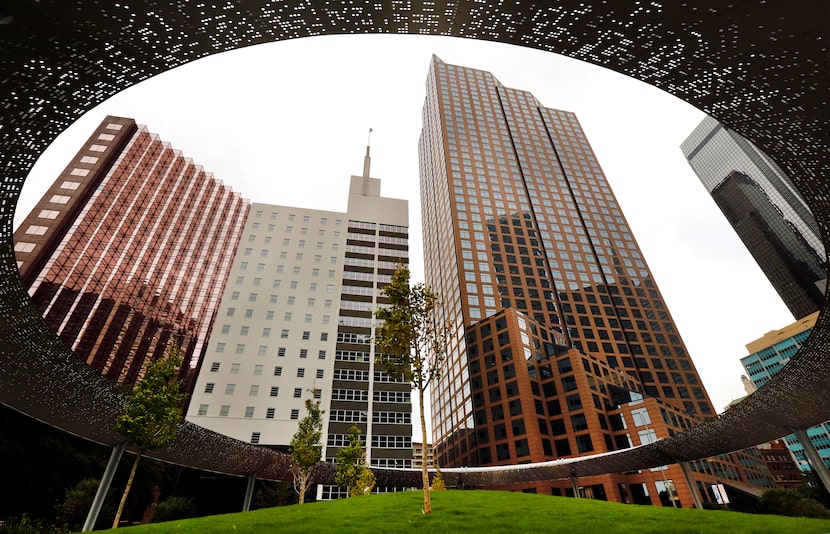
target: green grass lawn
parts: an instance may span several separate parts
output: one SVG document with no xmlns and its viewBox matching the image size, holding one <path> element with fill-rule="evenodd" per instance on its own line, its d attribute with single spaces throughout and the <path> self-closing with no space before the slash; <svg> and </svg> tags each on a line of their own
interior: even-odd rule
<svg viewBox="0 0 830 534">
<path fill-rule="evenodd" d="M 717 511 L 679 509 L 617 504 L 600 501 L 498 491 L 449 491 L 432 493 L 433 513 L 428 516 L 422 514 L 423 494 L 419 491 L 381 495 L 258 510 L 246 513 L 229 514 L 128 528 L 126 532 L 139 534 L 176 532 L 204 534 L 211 532 L 336 532 L 386 533 L 416 531 L 432 533 L 447 532 L 499 532 L 638 533 L 712 532 L 733 534 L 738 533 L 830 533 L 830 521 L 823 520 Z"/>
</svg>

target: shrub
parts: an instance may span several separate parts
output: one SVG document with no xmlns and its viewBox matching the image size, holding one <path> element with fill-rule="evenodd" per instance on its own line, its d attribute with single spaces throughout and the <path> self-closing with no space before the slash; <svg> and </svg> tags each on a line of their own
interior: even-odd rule
<svg viewBox="0 0 830 534">
<path fill-rule="evenodd" d="M 193 518 L 197 516 L 196 508 L 192 499 L 183 497 L 172 497 L 159 503 L 154 514 L 151 522 L 156 523 L 181 519 Z"/>
<path fill-rule="evenodd" d="M 432 483 L 432 491 L 445 491 L 446 489 L 443 477 L 440 470 L 440 466 L 436 465 L 436 471 Z"/>
<path fill-rule="evenodd" d="M 10 518 L 4 521 L 0 521 L 0 534 L 54 534 L 68 532 L 64 527 L 54 526 L 47 523 L 39 519 L 33 519 L 24 514 L 21 518 Z"/>
<path fill-rule="evenodd" d="M 815 518 L 830 519 L 830 512 L 817 501 L 811 498 L 804 497 L 796 491 L 785 489 L 773 489 L 764 493 L 759 503 L 758 509 L 760 513 L 799 517 L 810 517 Z"/>
</svg>

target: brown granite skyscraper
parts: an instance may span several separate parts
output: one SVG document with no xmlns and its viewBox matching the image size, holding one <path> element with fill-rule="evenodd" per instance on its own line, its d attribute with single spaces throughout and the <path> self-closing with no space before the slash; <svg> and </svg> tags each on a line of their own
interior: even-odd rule
<svg viewBox="0 0 830 534">
<path fill-rule="evenodd" d="M 426 281 L 443 298 L 446 318 L 459 326 L 449 365 L 431 400 L 436 462 L 442 466 L 514 464 L 610 451 L 655 440 L 716 414 L 639 248 L 574 113 L 543 107 L 531 93 L 505 87 L 488 72 L 445 64 L 434 56 L 428 76 L 419 149 Z M 584 491 L 596 497 L 627 502 L 646 502 L 662 493 L 675 495 L 670 477 L 681 478 L 679 469 L 667 478 L 664 472 L 598 477 Z M 571 486 L 566 483 L 528 485 L 522 489 L 560 493 Z M 680 493 L 684 505 L 692 504 L 688 487 Z"/>
</svg>

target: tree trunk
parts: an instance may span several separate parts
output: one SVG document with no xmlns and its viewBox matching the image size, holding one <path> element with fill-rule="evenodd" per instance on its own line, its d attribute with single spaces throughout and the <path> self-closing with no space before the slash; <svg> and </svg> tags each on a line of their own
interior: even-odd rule
<svg viewBox="0 0 830 534">
<path fill-rule="evenodd" d="M 139 451 L 135 459 L 124 491 L 117 511 L 114 520 L 112 528 L 114 529 L 118 528 L 121 516 L 130 490 L 133 483 L 138 464 L 144 451 Z"/>
<path fill-rule="evenodd" d="M 424 495 L 424 514 L 431 514 L 431 504 L 429 478 L 427 460 L 427 436 L 425 418 L 424 395 L 422 386 L 418 388 L 420 418 L 422 439 L 423 454 L 422 475 L 422 479 Z"/>
<path fill-rule="evenodd" d="M 305 472 L 300 473 L 300 483 L 299 500 L 299 504 L 304 504 L 305 500 L 305 496 L 307 489 L 307 484 L 308 478 Z"/>
</svg>

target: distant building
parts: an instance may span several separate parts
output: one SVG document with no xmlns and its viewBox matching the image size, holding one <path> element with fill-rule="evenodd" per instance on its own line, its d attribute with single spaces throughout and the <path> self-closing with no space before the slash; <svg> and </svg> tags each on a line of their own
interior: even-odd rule
<svg viewBox="0 0 830 534">
<path fill-rule="evenodd" d="M 133 384 L 140 376 L 145 360 L 161 356 L 169 345 L 180 345 L 185 358 L 182 375 L 188 393 L 208 339 L 229 268 L 248 212 L 249 202 L 132 119 L 107 116 L 15 232 L 15 249 L 21 278 L 37 308 L 62 341 L 103 375 L 122 384 Z"/>
<path fill-rule="evenodd" d="M 794 460 L 791 452 L 783 440 L 777 440 L 772 442 L 758 446 L 762 458 L 770 472 L 777 488 L 794 488 L 804 484 L 804 475 Z"/>
<path fill-rule="evenodd" d="M 443 317 L 456 327 L 445 372 L 430 390 L 435 461 L 443 467 L 512 465 L 615 451 L 665 438 L 717 415 L 628 224 L 574 113 L 543 107 L 530 92 L 505 87 L 489 72 L 447 64 L 433 56 L 428 75 L 419 148 L 426 282 L 443 299 Z M 739 462 L 733 457 L 714 458 L 690 463 L 695 485 L 688 485 L 678 465 L 630 473 L 581 478 L 577 490 L 583 496 L 629 503 L 693 506 L 693 489 L 708 500 L 710 484 L 733 480 L 773 486 L 763 463 L 750 451 Z M 509 485 L 506 489 L 562 495 L 575 494 L 569 480 Z"/>
<path fill-rule="evenodd" d="M 805 203 L 798 194 L 785 173 L 771 160 L 752 144 L 711 117 L 706 117 L 681 145 L 685 157 L 795 318 L 799 319 L 820 309 L 824 301 L 827 272 L 824 247 L 821 241 L 818 226 Z"/>
<path fill-rule="evenodd" d="M 820 313 L 816 312 L 781 329 L 769 332 L 762 337 L 746 345 L 749 355 L 740 360 L 755 386 L 760 387 L 785 366 L 791 357 L 795 355 L 808 337 Z M 830 420 L 807 430 L 807 434 L 825 464 L 830 468 Z M 786 445 L 792 453 L 802 471 L 810 471 L 810 466 L 802 445 L 793 434 L 785 438 Z"/>
<path fill-rule="evenodd" d="M 434 467 L 433 449 L 431 444 L 424 444 L 415 442 L 413 445 L 413 451 L 412 468 L 422 468 L 425 462 L 428 468 Z"/>
</svg>

